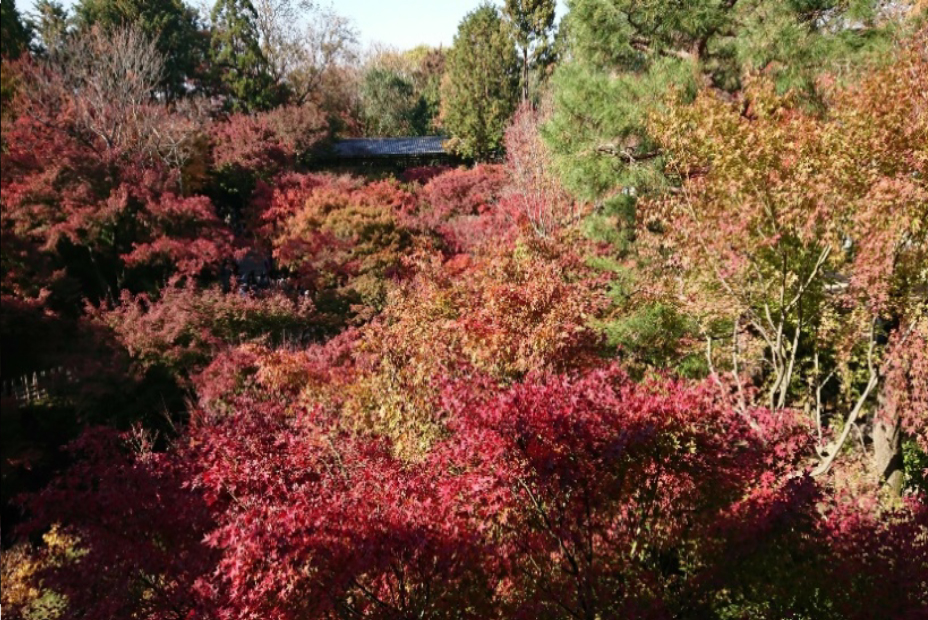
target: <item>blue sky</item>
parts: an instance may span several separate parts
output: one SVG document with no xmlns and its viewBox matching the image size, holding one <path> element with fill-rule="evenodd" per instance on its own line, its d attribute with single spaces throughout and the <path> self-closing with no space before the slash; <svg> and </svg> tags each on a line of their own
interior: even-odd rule
<svg viewBox="0 0 928 620">
<path fill-rule="evenodd" d="M 353 20 L 365 45 L 378 41 L 402 49 L 408 49 L 421 44 L 450 46 L 459 23 L 466 14 L 481 4 L 481 0 L 331 0 L 337 12 Z M 16 0 L 17 5 L 23 12 L 32 12 L 33 0 Z M 563 0 L 558 0 L 558 19 L 566 12 Z M 74 0 L 64 0 L 64 5 L 74 5 Z M 321 0 L 319 4 L 327 4 L 329 0 Z M 196 4 L 196 0 L 186 0 L 191 4 Z M 497 0 L 496 4 L 501 5 L 501 0 Z"/>
<path fill-rule="evenodd" d="M 354 20 L 364 43 L 379 41 L 403 49 L 411 48 L 421 44 L 450 46 L 459 23 L 466 14 L 481 4 L 481 0 L 336 0 L 334 4 L 336 11 Z M 558 15 L 559 19 L 566 11 L 563 0 L 558 0 Z"/>
</svg>

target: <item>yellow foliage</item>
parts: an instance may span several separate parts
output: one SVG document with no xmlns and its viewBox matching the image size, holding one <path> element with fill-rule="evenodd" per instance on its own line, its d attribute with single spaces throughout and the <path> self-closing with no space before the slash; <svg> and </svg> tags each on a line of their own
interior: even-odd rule
<svg viewBox="0 0 928 620">
<path fill-rule="evenodd" d="M 419 274 L 413 283 L 391 292 L 381 320 L 364 327 L 357 353 L 370 364 L 341 390 L 346 424 L 355 429 L 390 436 L 403 456 L 415 457 L 444 434 L 443 420 L 437 419 L 440 380 L 474 373 L 505 384 L 532 372 L 567 372 L 597 364 L 599 337 L 589 326 L 589 320 L 605 307 L 604 293 L 565 241 L 527 241 L 510 250 L 503 250 L 475 258 L 461 258 L 445 263 L 437 259 L 420 261 Z"/>
<path fill-rule="evenodd" d="M 62 532 L 58 526 L 54 526 L 50 531 L 43 536 L 43 547 L 36 548 L 28 544 L 21 544 L 1 553 L 0 558 L 2 582 L 0 586 L 0 600 L 5 608 L 20 611 L 26 620 L 54 620 L 63 616 L 67 602 L 60 596 L 42 587 L 39 575 L 45 569 L 58 566 L 73 559 L 80 553 L 77 549 L 77 539 Z"/>
<path fill-rule="evenodd" d="M 25 608 L 38 599 L 41 593 L 35 582 L 35 575 L 40 567 L 40 562 L 32 549 L 27 545 L 21 544 L 0 553 L 0 576 L 2 576 L 2 582 L 0 599 L 4 607 Z"/>
</svg>

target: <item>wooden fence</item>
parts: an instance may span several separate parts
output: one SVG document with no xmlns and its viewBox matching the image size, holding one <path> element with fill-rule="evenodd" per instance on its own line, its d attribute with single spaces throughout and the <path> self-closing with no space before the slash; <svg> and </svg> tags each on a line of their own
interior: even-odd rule
<svg viewBox="0 0 928 620">
<path fill-rule="evenodd" d="M 23 404 L 29 404 L 49 397 L 49 386 L 59 385 L 63 382 L 73 382 L 74 378 L 70 370 L 63 367 L 58 367 L 52 369 L 40 371 L 11 380 L 2 382 L 2 397 L 7 398 L 12 398 Z"/>
</svg>

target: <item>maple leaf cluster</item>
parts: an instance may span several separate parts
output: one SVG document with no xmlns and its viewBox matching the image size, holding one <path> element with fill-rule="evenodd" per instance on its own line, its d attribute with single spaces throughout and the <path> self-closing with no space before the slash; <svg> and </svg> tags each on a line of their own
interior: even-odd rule
<svg viewBox="0 0 928 620">
<path fill-rule="evenodd" d="M 657 378 L 641 384 L 614 366 L 573 375 L 533 375 L 507 388 L 484 376 L 443 379 L 437 406 L 448 432 L 415 462 L 398 457 L 386 437 L 353 432 L 337 412 L 322 404 L 307 406 L 246 389 L 227 396 L 224 408 L 208 407 L 195 411 L 186 439 L 166 453 L 153 453 L 144 435 L 130 434 L 120 443 L 114 433 L 89 434 L 74 446 L 85 458 L 30 503 L 35 527 L 59 515 L 63 503 L 73 504 L 66 533 L 74 542 L 72 555 L 37 572 L 87 617 L 108 618 L 119 614 L 166 617 L 386 618 L 422 615 L 473 617 L 715 617 L 729 606 L 754 609 L 759 617 L 781 617 L 784 611 L 830 611 L 827 617 L 869 618 L 871 608 L 848 595 L 885 592 L 884 583 L 893 583 L 892 594 L 877 598 L 904 617 L 925 603 L 918 570 L 928 556 L 924 505 L 903 506 L 887 521 L 829 499 L 809 475 L 783 476 L 801 461 L 811 438 L 802 426 L 781 426 L 761 438 L 711 387 Z M 897 561 L 895 549 L 909 544 L 904 562 Z"/>
</svg>

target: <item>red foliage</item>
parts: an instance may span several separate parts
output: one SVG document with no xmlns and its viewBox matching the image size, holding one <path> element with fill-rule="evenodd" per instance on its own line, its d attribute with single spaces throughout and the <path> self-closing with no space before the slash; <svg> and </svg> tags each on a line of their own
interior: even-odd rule
<svg viewBox="0 0 928 620">
<path fill-rule="evenodd" d="M 201 291 L 191 280 L 184 285 L 175 284 L 164 288 L 157 299 L 144 294 L 136 296 L 124 291 L 116 307 L 92 311 L 104 323 L 114 329 L 129 352 L 143 367 L 162 366 L 183 377 L 198 371 L 223 349 L 238 343 L 255 340 L 277 345 L 287 341 L 300 342 L 308 336 L 317 337 L 321 327 L 319 318 L 312 303 L 308 299 L 292 300 L 278 291 L 265 294 L 224 293 L 217 287 Z"/>
<path fill-rule="evenodd" d="M 8 148 L 2 155 L 3 228 L 6 235 L 12 233 L 46 253 L 55 268 L 66 268 L 80 276 L 85 295 L 95 298 L 136 283 L 126 281 L 126 267 L 155 266 L 163 272 L 196 275 L 231 252 L 231 238 L 207 198 L 180 196 L 177 174 L 169 172 L 161 164 L 136 153 L 103 148 L 79 129 L 67 111 L 45 110 L 44 121 L 27 114 L 18 118 L 7 133 Z"/>
<path fill-rule="evenodd" d="M 504 168 L 498 165 L 479 165 L 472 169 L 456 169 L 437 176 L 426 183 L 421 192 L 420 204 L 412 219 L 418 229 L 436 232 L 452 252 L 463 252 L 495 239 L 504 238 L 506 230 L 512 227 L 513 221 L 495 206 L 507 181 L 507 175 Z"/>
<path fill-rule="evenodd" d="M 92 457 L 31 503 L 40 524 L 60 519 L 69 505 L 67 533 L 79 540 L 80 561 L 51 567 L 43 574 L 46 586 L 71 595 L 71 611 L 84 617 L 201 618 L 465 617 L 484 618 L 588 617 L 705 618 L 740 609 L 771 618 L 839 609 L 840 617 L 868 620 L 887 610 L 899 618 L 915 618 L 924 603 L 919 567 L 924 565 L 926 523 L 923 503 L 880 523 L 851 505 L 821 516 L 822 493 L 811 478 L 781 476 L 795 467 L 809 436 L 796 426 L 760 437 L 741 415 L 724 406 L 711 387 L 657 379 L 638 385 L 614 367 L 574 377 L 538 375 L 504 390 L 478 376 L 444 383 L 441 409 L 449 434 L 418 462 L 398 460 L 387 439 L 349 432 L 339 414 L 328 407 L 294 404 L 293 391 L 271 394 L 242 386 L 242 367 L 265 386 L 278 380 L 263 374 L 262 351 L 241 350 L 208 372 L 212 383 L 228 370 L 237 374 L 219 407 L 212 406 L 195 414 L 187 443 L 159 456 L 143 449 L 133 458 L 93 433 L 84 442 Z M 323 354 L 302 357 L 307 376 L 340 356 L 338 346 Z"/>
<path fill-rule="evenodd" d="M 436 494 L 435 475 L 420 467 L 409 467 L 393 458 L 385 442 L 357 438 L 340 431 L 332 418 L 317 410 L 288 412 L 273 404 L 258 411 L 243 402 L 232 418 L 196 428 L 194 434 L 203 471 L 197 483 L 219 516 L 219 526 L 206 540 L 222 554 L 212 588 L 221 614 L 230 618 L 266 617 L 321 618 L 355 613 L 370 618 L 442 616 L 452 609 L 466 610 L 464 617 L 482 618 L 479 604 L 491 590 L 478 569 L 484 553 L 464 517 Z"/>
<path fill-rule="evenodd" d="M 184 485 L 185 469 L 175 456 L 151 452 L 150 439 L 140 432 L 120 435 L 113 431 L 100 429 L 89 431 L 69 448 L 72 456 L 78 459 L 56 482 L 26 504 L 35 516 L 31 526 L 39 528 L 67 516 L 64 533 L 75 541 L 64 561 L 50 561 L 42 579 L 67 598 L 69 615 L 102 620 L 135 617 L 158 620 L 192 617 L 199 605 L 194 585 L 215 566 L 215 557 L 201 541 L 213 524 L 205 502 Z"/>
<path fill-rule="evenodd" d="M 715 535 L 711 527 L 728 507 L 765 480 L 765 446 L 741 418 L 720 406 L 709 390 L 672 382 L 655 382 L 637 386 L 614 367 L 573 380 L 563 377 L 531 380 L 483 401 L 469 385 L 452 386 L 445 397 L 455 436 L 434 455 L 443 469 L 460 472 L 448 480 L 447 501 L 456 502 L 494 542 L 494 564 L 505 571 L 501 593 L 506 617 L 548 617 L 565 612 L 572 617 L 674 617 L 679 571 L 702 554 Z M 769 509 L 754 513 L 753 525 L 769 517 Z M 799 491 L 788 487 L 781 492 L 788 498 Z M 696 576 L 687 588 L 700 584 Z"/>
<path fill-rule="evenodd" d="M 848 620 L 880 620 L 887 618 L 902 620 L 922 620 L 928 607 L 928 590 L 924 587 L 928 555 L 928 503 L 913 498 L 901 507 L 885 512 L 850 502 L 836 503 L 829 513 L 822 533 L 828 540 L 829 557 L 825 575 L 834 594 L 835 608 L 839 616 Z"/>
<path fill-rule="evenodd" d="M 277 264 L 290 272 L 293 281 L 316 296 L 335 297 L 337 301 L 332 303 L 352 306 L 351 313 L 365 317 L 382 305 L 389 281 L 400 275 L 404 255 L 410 253 L 417 243 L 415 232 L 404 224 L 402 214 L 413 209 L 416 197 L 394 181 L 382 181 L 365 184 L 351 177 L 326 177 L 315 175 L 283 175 L 275 187 L 261 186 L 253 204 L 252 220 L 264 222 L 258 234 L 272 249 Z M 335 312 L 347 314 L 347 307 Z"/>
<path fill-rule="evenodd" d="M 194 378 L 200 410 L 219 415 L 235 406 L 236 399 L 244 395 L 257 400 L 287 401 L 297 406 L 300 393 L 312 390 L 317 402 L 334 401 L 344 397 L 342 391 L 351 380 L 355 379 L 357 363 L 355 359 L 358 334 L 357 329 L 348 329 L 323 344 L 315 344 L 303 349 L 270 349 L 264 346 L 250 344 L 224 350 L 200 373 Z M 323 391 L 333 398 L 323 398 Z"/>
<path fill-rule="evenodd" d="M 410 168 L 404 171 L 400 177 L 403 182 L 412 183 L 424 184 L 441 175 L 449 172 L 451 168 L 444 166 L 422 166 L 420 167 Z"/>
<path fill-rule="evenodd" d="M 922 450 L 928 453 L 928 315 L 923 315 L 915 318 L 912 324 L 907 326 L 893 334 L 884 368 L 887 384 L 887 397 L 883 414 L 891 417 L 898 416 L 905 432 L 915 439 Z"/>
<path fill-rule="evenodd" d="M 471 169 L 457 169 L 449 171 L 430 180 L 423 188 L 424 209 L 438 220 L 444 220 L 456 215 L 475 215 L 485 210 L 495 201 L 506 180 L 505 169 L 500 165 L 478 165 Z"/>
<path fill-rule="evenodd" d="M 378 343 L 379 358 L 385 360 L 397 357 L 406 366 L 421 364 L 432 368 L 434 372 L 467 364 L 500 379 L 512 378 L 539 371 L 560 371 L 593 367 L 599 363 L 599 337 L 587 322 L 606 305 L 601 283 L 566 243 L 531 243 L 519 244 L 515 251 L 501 249 L 476 257 L 463 256 L 444 262 L 434 258 L 418 263 L 418 276 L 395 293 L 384 313 L 383 325 L 370 329 L 369 340 Z"/>
<path fill-rule="evenodd" d="M 108 364 L 129 365 L 111 341 L 116 336 L 140 369 L 190 389 L 190 414 L 168 442 L 138 427 L 126 434 L 91 428 L 68 451 L 67 466 L 47 488 L 23 501 L 29 519 L 22 534 L 56 533 L 17 585 L 67 603 L 67 617 L 181 620 L 475 618 L 681 619 L 814 617 L 835 620 L 924 617 L 928 513 L 924 496 L 909 496 L 891 510 L 840 494 L 805 470 L 818 436 L 784 401 L 800 388 L 788 382 L 774 411 L 719 395 L 719 380 L 694 383 L 654 374 L 639 382 L 602 358 L 602 337 L 594 325 L 609 310 L 609 282 L 589 265 L 586 241 L 565 227 L 579 214 L 552 176 L 534 113 L 523 109 L 508 134 L 509 168 L 415 169 L 401 183 L 288 172 L 326 133 L 319 115 L 308 107 L 233 118 L 212 128 L 215 190 L 229 216 L 302 289 L 299 299 L 279 291 L 244 295 L 203 284 L 210 269 L 231 254 L 231 237 L 207 198 L 184 196 L 179 175 L 139 149 L 104 143 L 76 119 L 65 88 L 54 98 L 32 97 L 28 112 L 4 128 L 2 162 L 2 331 L 5 361 L 12 346 L 14 368 L 67 363 L 81 347 L 100 363 L 77 375 L 85 391 Z M 870 131 L 864 115 L 848 114 L 833 129 L 837 138 L 849 127 L 868 140 L 852 160 L 834 149 L 813 149 L 822 171 L 846 170 L 844 192 L 863 201 L 848 220 L 870 235 L 851 240 L 868 266 L 852 273 L 848 290 L 869 293 L 868 307 L 901 310 L 881 356 L 885 390 L 876 401 L 928 450 L 928 328 L 919 297 L 923 247 L 914 249 L 925 194 L 915 174 L 888 184 L 855 181 L 856 170 L 894 136 L 922 126 L 889 114 L 894 132 Z M 757 189 L 738 170 L 753 163 L 760 143 L 786 173 L 798 168 L 789 160 L 792 136 L 781 125 L 813 129 L 826 121 L 796 113 L 771 122 L 768 142 L 733 141 L 747 153 L 731 171 L 717 165 L 704 174 L 732 175 L 701 197 L 713 217 L 700 223 L 724 258 L 742 250 L 763 253 L 782 242 L 778 232 L 755 247 L 735 248 L 748 227 L 731 217 Z M 786 175 L 763 186 L 780 192 L 797 240 L 815 245 L 826 232 L 846 252 L 844 235 L 818 226 L 829 202 L 808 211 Z M 738 126 L 759 121 L 699 99 L 688 112 Z M 729 316 L 731 299 L 699 280 L 695 284 L 708 315 Z M 69 320 L 58 308 L 83 297 L 115 303 Z M 687 265 L 701 278 L 711 254 L 694 245 Z M 70 404 L 81 427 L 114 413 L 115 398 L 92 417 Z M 709 134 L 679 132 L 667 121 L 666 140 L 710 140 Z M 835 174 L 822 172 L 814 190 L 833 200 Z M 766 288 L 743 263 L 745 291 Z M 894 217 L 897 197 L 912 209 L 907 222 Z M 907 250 L 901 263 L 883 260 L 897 245 Z M 353 321 L 360 323 L 322 343 L 315 341 Z M 792 354 L 814 344 L 799 338 L 797 327 Z M 719 152 L 732 152 L 722 125 Z M 835 304 L 823 325 L 849 308 Z M 54 397 L 35 411 L 57 408 Z M 758 387 L 735 385 L 738 396 Z"/>
<path fill-rule="evenodd" d="M 272 182 L 258 180 L 249 204 L 246 216 L 246 230 L 268 249 L 272 250 L 272 242 L 276 231 L 281 224 L 300 210 L 315 189 L 336 182 L 326 175 L 290 173 L 284 173 L 275 178 Z"/>
<path fill-rule="evenodd" d="M 323 115 L 311 106 L 285 107 L 258 114 L 236 114 L 229 117 L 227 121 L 215 124 L 212 131 L 213 153 L 213 164 L 216 169 L 232 169 L 265 178 L 269 178 L 294 165 L 298 159 L 319 145 L 328 136 L 328 127 Z"/>
</svg>

